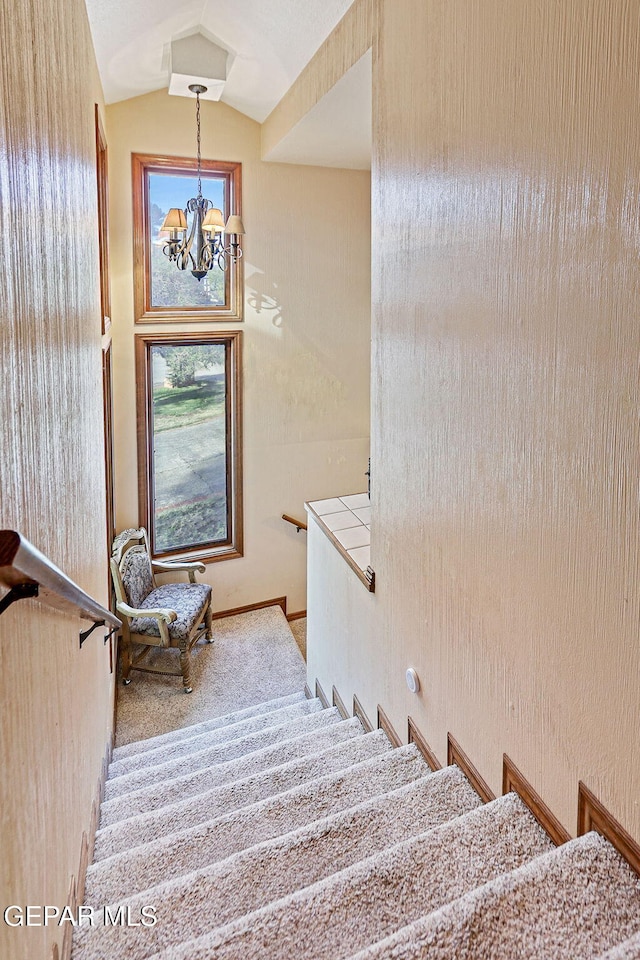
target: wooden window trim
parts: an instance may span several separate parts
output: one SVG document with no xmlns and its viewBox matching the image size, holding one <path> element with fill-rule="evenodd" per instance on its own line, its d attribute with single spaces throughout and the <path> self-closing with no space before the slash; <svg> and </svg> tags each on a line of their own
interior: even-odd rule
<svg viewBox="0 0 640 960">
<path fill-rule="evenodd" d="M 111 552 L 111 548 L 115 534 L 116 519 L 115 514 L 113 453 L 114 444 L 113 439 L 113 376 L 112 343 L 111 339 L 103 348 L 102 355 L 104 434 L 105 462 L 106 506 L 106 515 L 107 557 Z M 111 590 L 111 577 L 109 571 L 107 571 L 109 590 Z"/>
<path fill-rule="evenodd" d="M 153 558 L 183 557 L 208 563 L 243 557 L 242 408 L 242 331 L 135 334 L 139 518 L 139 524 L 146 527 L 149 533 Z M 227 443 L 228 539 L 224 544 L 201 545 L 188 549 L 158 553 L 153 549 L 152 496 L 152 480 L 153 460 L 151 424 L 152 420 L 152 398 L 149 356 L 151 346 L 157 344 L 185 346 L 191 343 L 229 343 L 227 355 L 226 382 L 231 401 L 226 410 Z"/>
<path fill-rule="evenodd" d="M 230 264 L 225 274 L 225 305 L 217 307 L 153 307 L 150 302 L 149 210 L 146 180 L 148 173 L 194 173 L 197 169 L 197 160 L 190 158 L 165 157 L 132 153 L 133 215 L 134 305 L 135 323 L 219 321 L 243 321 L 243 260 Z M 201 160 L 201 169 L 204 174 L 215 175 L 225 179 L 225 200 L 227 215 L 231 213 L 241 216 L 241 163 Z"/>
<path fill-rule="evenodd" d="M 100 285 L 101 317 L 101 331 L 103 335 L 107 333 L 111 325 L 110 271 L 109 266 L 108 163 L 107 142 L 102 123 L 98 104 L 95 104 L 96 169 L 97 189 L 97 207 Z"/>
</svg>

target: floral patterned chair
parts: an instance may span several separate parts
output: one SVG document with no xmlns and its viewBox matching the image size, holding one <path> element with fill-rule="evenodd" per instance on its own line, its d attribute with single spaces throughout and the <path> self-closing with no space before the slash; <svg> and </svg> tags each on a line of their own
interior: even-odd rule
<svg viewBox="0 0 640 960">
<path fill-rule="evenodd" d="M 190 651 L 203 632 L 208 642 L 212 642 L 211 586 L 195 582 L 195 572 L 205 572 L 204 564 L 197 562 L 159 562 L 151 561 L 146 529 L 126 529 L 116 537 L 113 543 L 110 564 L 116 599 L 116 608 L 123 620 L 122 636 L 123 672 L 123 684 L 129 684 L 131 669 L 174 676 L 182 676 L 184 691 L 191 694 Z M 181 672 L 177 673 L 139 665 L 153 646 L 178 648 Z M 187 570 L 190 583 L 170 583 L 158 586 L 154 574 Z M 132 659 L 131 642 L 144 645 L 142 651 Z"/>
</svg>

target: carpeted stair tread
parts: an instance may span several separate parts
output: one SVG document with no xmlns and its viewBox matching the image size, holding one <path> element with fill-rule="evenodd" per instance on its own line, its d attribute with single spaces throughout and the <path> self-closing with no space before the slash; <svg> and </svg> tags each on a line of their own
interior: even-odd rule
<svg viewBox="0 0 640 960">
<path fill-rule="evenodd" d="M 305 760 L 325 750 L 361 737 L 364 731 L 358 719 L 352 718 L 320 729 L 302 733 L 285 741 L 275 743 L 241 757 L 145 786 L 124 795 L 101 803 L 100 824 L 102 828 L 146 811 L 152 811 L 187 797 L 196 797 L 207 790 L 235 782 L 284 765 L 289 762 Z"/>
<path fill-rule="evenodd" d="M 93 924 L 73 930 L 73 960 L 290 960 L 418 960 L 640 960 L 640 879 L 606 840 L 593 832 L 556 848 L 515 793 L 483 805 L 457 766 L 432 773 L 413 744 L 394 749 L 380 730 L 365 735 L 360 723 L 297 693 L 209 719 L 205 710 L 189 714 L 202 722 L 116 749 L 109 771 L 92 865 L 86 871 L 85 902 L 95 908 Z M 132 917 L 135 923 L 100 926 L 105 904 Z M 158 922 L 150 928 L 135 922 L 143 906 L 154 905 Z M 177 721 L 170 717 L 154 727 L 165 731 Z M 137 728 L 145 734 L 155 730 L 149 719 Z M 221 699 L 216 712 L 229 709 L 231 698 Z"/>
<path fill-rule="evenodd" d="M 146 811 L 97 831 L 94 848 L 94 862 L 123 851 L 157 839 L 166 832 L 168 823 L 192 826 L 216 816 L 220 816 L 247 805 L 284 792 L 303 783 L 347 768 L 353 764 L 391 750 L 391 745 L 383 731 L 379 730 L 342 743 L 328 749 L 231 783 L 215 787 L 198 795 L 197 803 L 190 797 L 176 801 L 152 811 Z"/>
<path fill-rule="evenodd" d="M 139 916 L 141 907 L 147 904 L 188 904 L 188 909 L 179 911 L 158 910 L 158 923 L 152 928 L 105 927 L 85 928 L 75 933 L 74 960 L 100 960 L 108 956 L 126 956 L 128 960 L 141 960 L 151 952 L 194 937 L 310 885 L 371 855 L 465 814 L 482 803 L 457 766 L 452 766 L 391 792 L 235 854 L 224 860 L 118 902 L 129 907 L 132 916 Z"/>
<path fill-rule="evenodd" d="M 258 717 L 305 700 L 304 691 L 292 694 L 259 704 L 217 717 L 173 730 L 167 733 L 136 741 L 117 747 L 113 751 L 112 760 L 117 761 L 151 750 L 163 745 L 190 738 L 208 730 L 219 729 L 253 717 Z"/>
<path fill-rule="evenodd" d="M 270 745 L 281 744 L 288 739 L 300 736 L 304 732 L 311 732 L 341 722 L 342 719 L 336 707 L 325 710 L 321 710 L 285 723 L 252 733 L 232 741 L 214 745 L 184 756 L 128 773 L 107 781 L 105 785 L 105 798 L 109 800 L 148 785 L 162 782 L 182 774 L 192 773 L 214 764 L 225 762 L 257 751 Z"/>
<path fill-rule="evenodd" d="M 160 839 L 93 864 L 88 868 L 85 891 L 86 901 L 91 904 L 110 903 L 125 891 L 132 893 L 155 885 L 171 876 L 183 875 L 262 841 L 288 832 L 337 811 L 346 809 L 374 796 L 388 792 L 431 772 L 416 747 L 412 744 L 353 765 L 344 771 L 315 780 L 194 827 L 187 827 Z"/>
<path fill-rule="evenodd" d="M 321 711 L 324 707 L 318 698 L 311 700 L 304 700 L 288 706 L 215 729 L 204 729 L 190 737 L 165 743 L 139 754 L 111 762 L 108 772 L 108 779 L 112 780 L 126 774 L 172 760 L 182 758 L 206 748 L 240 739 L 249 735 L 294 721 L 299 718 Z"/>
<path fill-rule="evenodd" d="M 638 934 L 613 947 L 605 953 L 600 955 L 596 960 L 640 960 L 640 932 Z"/>
<path fill-rule="evenodd" d="M 212 957 L 222 960 L 244 956 L 257 960 L 286 960 L 294 955 L 310 960 L 339 960 L 417 918 L 433 911 L 477 886 L 549 850 L 553 844 L 514 793 L 487 804 L 449 823 L 390 848 L 238 920 L 154 956 L 196 960 Z"/>
<path fill-rule="evenodd" d="M 635 934 L 640 927 L 640 880 L 606 840 L 594 833 L 589 833 L 510 873 L 504 875 L 361 951 L 353 954 L 348 960 L 411 960 L 428 956 L 430 960 L 511 960 L 515 957 L 531 959 L 542 957 L 546 960 L 573 960 L 597 956 Z M 191 951 L 189 960 L 198 960 L 198 952 Z"/>
</svg>

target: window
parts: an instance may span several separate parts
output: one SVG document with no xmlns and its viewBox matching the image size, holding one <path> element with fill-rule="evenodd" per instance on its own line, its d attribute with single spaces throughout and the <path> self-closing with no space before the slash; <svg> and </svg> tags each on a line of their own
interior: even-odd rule
<svg viewBox="0 0 640 960">
<path fill-rule="evenodd" d="M 165 237 L 159 233 L 165 215 L 172 206 L 184 209 L 188 200 L 197 195 L 196 161 L 192 159 L 147 156 L 134 154 L 132 158 L 133 168 L 134 268 L 135 322 L 214 320 L 242 320 L 242 261 L 231 263 L 226 271 L 214 267 L 202 280 L 195 279 L 189 270 L 181 270 L 165 256 L 163 249 Z M 241 164 L 202 160 L 202 194 L 222 211 L 225 220 L 231 213 L 240 214 L 241 185 Z"/>
<path fill-rule="evenodd" d="M 140 522 L 149 532 L 152 553 L 155 557 L 185 555 L 208 562 L 242 556 L 241 421 L 241 355 L 242 333 L 235 331 L 221 334 L 157 334 L 136 336 L 136 361 Z"/>
</svg>

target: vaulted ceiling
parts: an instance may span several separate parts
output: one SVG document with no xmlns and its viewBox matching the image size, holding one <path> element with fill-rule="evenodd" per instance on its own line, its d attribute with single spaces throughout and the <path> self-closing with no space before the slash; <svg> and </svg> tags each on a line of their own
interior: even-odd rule
<svg viewBox="0 0 640 960">
<path fill-rule="evenodd" d="M 169 50 L 171 42 L 198 31 L 230 52 L 228 79 L 221 98 L 225 103 L 262 123 L 351 5 L 352 0 L 202 0 L 86 0 L 87 8 L 106 102 L 111 103 L 167 87 L 169 79 Z"/>
</svg>

